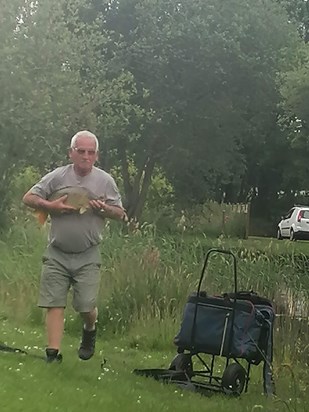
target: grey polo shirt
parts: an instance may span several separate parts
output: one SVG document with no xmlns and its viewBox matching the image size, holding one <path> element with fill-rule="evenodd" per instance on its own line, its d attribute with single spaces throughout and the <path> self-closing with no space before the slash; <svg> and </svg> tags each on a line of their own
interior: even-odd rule
<svg viewBox="0 0 309 412">
<path fill-rule="evenodd" d="M 104 219 L 89 209 L 84 214 L 72 213 L 51 216 L 51 225 L 49 235 L 49 245 L 53 246 L 64 252 L 71 253 L 79 253 L 99 244 L 102 238 L 102 232 L 104 225 Z M 103 197 L 107 204 L 122 207 L 121 197 L 115 182 L 113 178 L 106 172 L 94 166 L 91 172 L 87 175 L 83 177 L 77 175 L 74 170 L 73 165 L 69 164 L 58 168 L 44 176 L 41 180 L 30 189 L 31 193 L 46 199 L 55 191 L 68 186 L 78 186 L 86 188 L 97 197 Z"/>
</svg>

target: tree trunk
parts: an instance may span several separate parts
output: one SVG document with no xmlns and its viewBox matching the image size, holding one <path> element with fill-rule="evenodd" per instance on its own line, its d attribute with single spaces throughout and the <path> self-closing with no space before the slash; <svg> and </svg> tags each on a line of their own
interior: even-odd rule
<svg viewBox="0 0 309 412">
<path fill-rule="evenodd" d="M 122 174 L 124 187 L 125 199 L 124 205 L 126 209 L 128 208 L 131 202 L 132 188 L 132 186 L 130 180 L 129 170 L 127 158 L 126 153 L 126 149 L 125 144 L 126 143 L 122 142 L 118 145 L 118 151 L 120 158 Z"/>
<path fill-rule="evenodd" d="M 149 160 L 148 156 L 142 161 L 134 180 L 134 182 L 130 196 L 129 203 L 127 210 L 127 212 L 129 219 L 134 218 L 136 218 L 136 209 L 139 201 L 141 190 L 145 176 L 145 171 L 146 171 Z"/>
<path fill-rule="evenodd" d="M 151 180 L 155 164 L 155 160 L 152 158 L 150 158 L 146 166 L 143 180 L 142 185 L 140 192 L 138 201 L 136 205 L 135 210 L 134 217 L 138 220 L 140 219 L 146 200 L 148 192 L 149 187 L 151 183 Z"/>
</svg>

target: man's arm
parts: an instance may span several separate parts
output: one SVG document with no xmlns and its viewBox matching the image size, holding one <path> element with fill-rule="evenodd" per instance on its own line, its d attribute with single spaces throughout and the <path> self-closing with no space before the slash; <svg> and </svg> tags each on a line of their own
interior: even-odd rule
<svg viewBox="0 0 309 412">
<path fill-rule="evenodd" d="M 104 211 L 104 216 L 109 218 L 117 220 L 121 220 L 125 221 L 127 220 L 127 216 L 124 210 L 124 209 L 119 206 L 114 206 L 105 204 L 103 209 Z"/>
<path fill-rule="evenodd" d="M 124 209 L 120 206 L 110 205 L 106 204 L 104 201 L 98 200 L 93 200 L 89 202 L 92 207 L 101 214 L 102 217 L 116 220 L 120 220 L 127 221 L 127 216 Z"/>
<path fill-rule="evenodd" d="M 117 186 L 114 179 L 110 175 L 105 188 L 103 199 L 102 198 L 93 200 L 89 202 L 93 209 L 97 211 L 103 218 L 108 218 L 116 220 L 121 220 L 127 222 L 128 220 L 126 213 L 122 205 L 120 194 Z"/>
<path fill-rule="evenodd" d="M 35 194 L 31 193 L 31 191 L 29 191 L 24 195 L 22 200 L 24 204 L 32 208 L 37 209 L 42 209 L 49 210 L 49 208 L 50 202 Z"/>
<path fill-rule="evenodd" d="M 23 199 L 24 204 L 34 209 L 41 209 L 45 210 L 49 212 L 59 212 L 70 211 L 75 210 L 75 208 L 64 203 L 67 197 L 67 195 L 53 201 L 46 200 L 41 197 L 37 195 L 32 193 L 31 190 L 24 195 L 22 201 Z"/>
</svg>

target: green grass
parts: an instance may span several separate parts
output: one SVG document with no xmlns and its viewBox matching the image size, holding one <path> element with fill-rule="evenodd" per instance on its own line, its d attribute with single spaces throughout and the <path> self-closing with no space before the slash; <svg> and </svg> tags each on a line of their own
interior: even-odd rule
<svg viewBox="0 0 309 412">
<path fill-rule="evenodd" d="M 262 395 L 261 367 L 253 367 L 249 391 L 238 398 L 231 398 L 225 395 L 213 394 L 208 397 L 182 390 L 173 385 L 164 385 L 158 382 L 132 374 L 133 368 L 166 368 L 175 354 L 175 350 L 155 351 L 132 348 L 127 339 L 98 340 L 97 352 L 93 358 L 86 362 L 80 361 L 77 356 L 78 338 L 65 335 L 63 348 L 64 360 L 62 364 L 47 364 L 43 361 L 29 356 L 0 352 L 1 383 L 0 388 L 0 411 L 35 411 L 72 411 L 76 412 L 88 410 L 97 411 L 176 411 L 210 411 L 214 412 L 263 410 L 268 411 L 289 411 L 306 412 L 306 393 L 294 388 L 289 371 L 277 376 L 278 398 L 269 399 Z M 42 345 L 44 341 L 43 330 L 39 328 L 14 328 L 12 324 L 3 320 L 0 324 L 0 334 L 8 344 L 26 348 L 30 353 L 43 355 Z M 108 361 L 101 370 L 101 362 L 104 357 Z"/>
<path fill-rule="evenodd" d="M 210 247 L 219 247 L 235 250 L 245 250 L 258 253 L 265 253 L 273 255 L 285 255 L 302 254 L 309 255 L 309 241 L 303 240 L 291 241 L 287 239 L 280 240 L 270 237 L 262 237 L 250 236 L 246 239 L 227 237 L 209 238 L 209 237 L 200 235 L 184 234 L 182 237 L 183 241 L 188 244 L 191 243 L 195 244 L 199 241 L 203 246 Z"/>
<path fill-rule="evenodd" d="M 282 240 L 277 240 L 276 238 L 260 237 L 253 237 L 253 236 L 246 239 L 238 239 L 240 240 L 232 239 L 226 239 L 222 241 L 218 241 L 219 245 L 221 242 L 225 247 L 236 248 L 234 247 L 240 248 L 239 247 L 257 251 L 262 251 L 273 254 L 289 254 L 302 253 L 309 256 L 309 241 L 301 240 L 295 241 L 291 241 L 286 239 Z"/>
<path fill-rule="evenodd" d="M 42 361 L 20 355 L 0 353 L 1 382 L 0 389 L 0 411 L 84 411 L 86 407 L 95 411 L 175 411 L 249 411 L 256 410 L 305 412 L 306 408 L 305 398 L 309 396 L 308 351 L 308 296 L 309 290 L 308 261 L 309 242 L 293 242 L 262 238 L 251 238 L 244 240 L 186 236 L 158 236 L 151 224 L 134 233 L 126 234 L 107 229 L 102 247 L 102 283 L 99 298 L 99 337 L 97 354 L 88 362 L 80 362 L 76 354 L 79 339 L 80 319 L 73 313 L 70 303 L 66 313 L 66 332 L 63 345 L 64 361 L 63 365 L 46 365 Z M 177 387 L 161 385 L 157 382 L 132 375 L 133 368 L 166 368 L 175 354 L 172 341 L 179 328 L 183 308 L 189 294 L 196 289 L 205 253 L 212 246 L 231 250 L 237 254 L 239 289 L 253 289 L 273 300 L 278 308 L 283 305 L 283 317 L 278 318 L 275 329 L 274 366 L 279 398 L 270 400 L 261 395 L 262 387 L 260 367 L 254 367 L 248 393 L 235 400 L 218 395 L 207 398 L 187 392 L 181 392 Z M 31 347 L 30 352 L 42 354 L 45 341 L 42 311 L 36 308 L 41 259 L 46 239 L 46 230 L 29 225 L 25 227 L 13 227 L 0 242 L 0 339 L 10 345 Z M 220 255 L 211 262 L 204 286 L 210 294 L 229 291 L 233 288 L 231 263 Z M 288 303 L 296 302 L 303 298 L 304 319 L 299 321 L 284 314 Z M 101 357 L 100 350 L 107 359 L 106 370 L 102 372 L 100 368 Z"/>
</svg>

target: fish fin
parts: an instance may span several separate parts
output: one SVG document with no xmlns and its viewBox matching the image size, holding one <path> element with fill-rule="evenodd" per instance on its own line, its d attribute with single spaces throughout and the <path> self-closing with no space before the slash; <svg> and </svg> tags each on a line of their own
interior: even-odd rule
<svg viewBox="0 0 309 412">
<path fill-rule="evenodd" d="M 35 210 L 34 214 L 36 217 L 38 221 L 41 225 L 44 225 L 47 219 L 48 215 L 48 213 L 42 210 Z"/>
<path fill-rule="evenodd" d="M 79 210 L 80 215 L 81 214 L 84 214 L 87 210 L 89 208 L 85 207 L 81 207 Z"/>
</svg>

